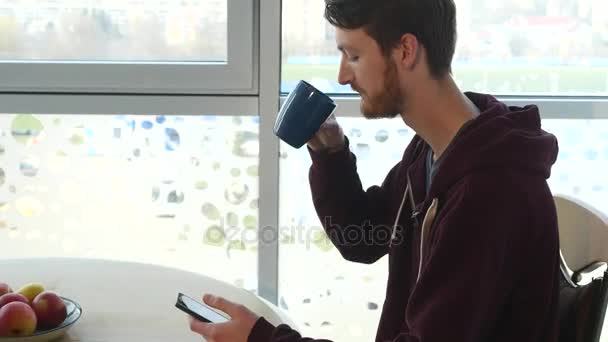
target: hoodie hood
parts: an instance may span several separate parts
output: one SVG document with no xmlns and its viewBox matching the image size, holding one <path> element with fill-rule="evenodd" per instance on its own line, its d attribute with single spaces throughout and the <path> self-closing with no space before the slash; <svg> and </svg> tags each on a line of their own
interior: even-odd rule
<svg viewBox="0 0 608 342">
<path fill-rule="evenodd" d="M 538 107 L 534 105 L 530 105 L 523 107 L 509 107 L 492 96 L 468 92 L 464 94 L 480 109 L 481 114 L 460 131 L 448 147 L 445 152 L 430 189 L 431 195 L 441 192 L 466 175 L 492 168 L 513 169 L 534 176 L 549 178 L 552 166 L 556 160 L 558 152 L 558 145 L 556 137 L 541 129 L 541 122 Z"/>
</svg>

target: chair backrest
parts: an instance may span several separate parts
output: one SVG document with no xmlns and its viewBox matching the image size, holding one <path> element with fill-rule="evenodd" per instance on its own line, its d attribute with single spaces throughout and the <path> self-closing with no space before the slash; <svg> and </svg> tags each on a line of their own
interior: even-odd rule
<svg viewBox="0 0 608 342">
<path fill-rule="evenodd" d="M 598 211 L 581 201 L 566 196 L 556 195 L 554 199 L 557 207 L 561 254 L 561 266 L 559 311 L 560 319 L 560 342 L 600 342 L 603 327 L 608 303 L 608 264 L 604 261 L 608 261 L 608 219 Z"/>
<path fill-rule="evenodd" d="M 562 195 L 555 195 L 554 199 L 557 211 L 559 229 L 560 247 L 565 260 L 570 268 L 580 270 L 595 261 L 608 261 L 608 217 L 586 203 L 570 197 Z"/>
</svg>

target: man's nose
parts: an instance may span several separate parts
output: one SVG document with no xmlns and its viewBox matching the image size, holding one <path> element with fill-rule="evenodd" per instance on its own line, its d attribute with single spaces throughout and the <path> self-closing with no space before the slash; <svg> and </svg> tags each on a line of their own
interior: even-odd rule
<svg viewBox="0 0 608 342">
<path fill-rule="evenodd" d="M 338 82 L 342 85 L 346 85 L 352 83 L 352 75 L 353 77 L 352 71 L 344 61 L 342 57 L 339 69 L 338 78 Z"/>
</svg>

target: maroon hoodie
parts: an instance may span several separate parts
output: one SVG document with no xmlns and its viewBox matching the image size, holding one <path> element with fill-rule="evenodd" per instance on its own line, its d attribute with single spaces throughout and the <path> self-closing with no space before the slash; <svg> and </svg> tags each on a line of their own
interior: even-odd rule
<svg viewBox="0 0 608 342">
<path fill-rule="evenodd" d="M 389 253 L 389 271 L 386 296 L 375 341 L 426 342 L 479 342 L 484 341 L 557 342 L 557 317 L 559 262 L 559 246 L 556 211 L 546 180 L 557 157 L 558 147 L 555 137 L 542 130 L 537 106 L 509 107 L 488 95 L 466 93 L 482 114 L 462 128 L 443 154 L 427 195 L 425 186 L 427 174 L 426 159 L 430 146 L 416 136 L 409 145 L 401 161 L 388 174 L 382 185 L 364 190 L 357 173 L 355 156 L 348 149 L 332 154 L 311 153 L 313 164 L 310 170 L 310 181 L 315 208 L 328 235 L 345 259 L 356 262 L 372 263 Z M 287 326 L 274 327 L 261 317 L 248 337 L 250 342 L 326 341 L 304 338 Z M 411 196 L 403 197 L 409 178 L 412 190 Z M 392 242 L 388 241 L 398 214 L 398 222 Z"/>
</svg>

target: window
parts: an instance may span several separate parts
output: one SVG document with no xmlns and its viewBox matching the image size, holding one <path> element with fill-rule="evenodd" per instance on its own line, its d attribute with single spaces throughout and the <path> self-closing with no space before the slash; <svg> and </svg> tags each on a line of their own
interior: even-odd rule
<svg viewBox="0 0 608 342">
<path fill-rule="evenodd" d="M 249 116 L 82 115 L 53 115 L 1 114 L 0 119 L 0 224 L 0 249 L 5 257 L 59 257 L 70 256 L 104 258 L 160 264 L 200 272 L 250 290 L 257 290 L 257 244 L 256 233 L 258 222 L 258 118 Z"/>
<path fill-rule="evenodd" d="M 0 83 L 0 90 L 13 91 L 156 93 L 255 93 L 253 54 L 253 3 L 247 0 L 147 1 L 138 0 L 38 1 L 15 0 L 0 2 L 0 32 L 4 38 L 0 45 L 0 71 L 4 76 Z M 240 38 L 230 40 L 228 36 Z"/>
<path fill-rule="evenodd" d="M 500 2 L 465 0 L 456 0 L 458 19 L 458 36 L 457 49 L 453 64 L 455 78 L 463 89 L 487 92 L 500 95 L 608 95 L 608 37 L 608 8 L 605 2 L 581 0 L 567 1 L 504 1 Z M 282 89 L 285 93 L 291 90 L 299 79 L 308 80 L 325 92 L 340 93 L 353 93 L 352 88 L 340 85 L 336 81 L 339 57 L 336 51 L 334 38 L 323 33 L 323 24 L 314 22 L 323 20 L 323 0 L 290 0 L 283 7 L 284 18 L 290 18 L 283 21 L 283 66 Z M 297 15 L 306 9 L 310 12 L 310 16 Z"/>
</svg>

